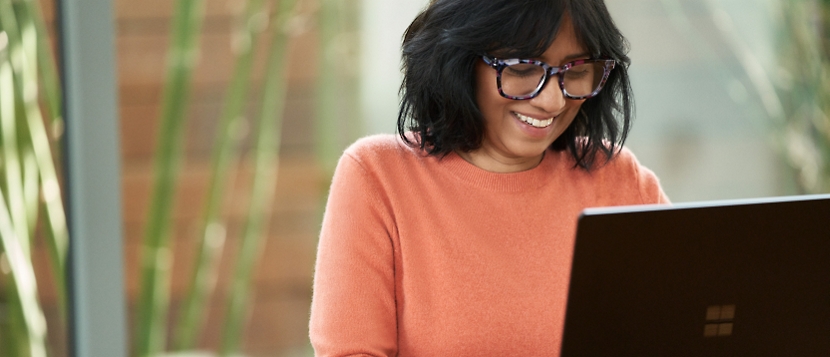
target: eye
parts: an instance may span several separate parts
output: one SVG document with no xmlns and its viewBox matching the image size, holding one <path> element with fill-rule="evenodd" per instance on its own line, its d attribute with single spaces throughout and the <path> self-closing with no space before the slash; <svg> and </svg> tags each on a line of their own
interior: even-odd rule
<svg viewBox="0 0 830 357">
<path fill-rule="evenodd" d="M 532 64 L 521 64 L 511 65 L 505 68 L 503 74 L 508 76 L 521 78 L 532 77 L 536 78 L 542 75 L 544 71 L 542 67 Z"/>
<path fill-rule="evenodd" d="M 566 78 L 575 80 L 578 79 L 582 79 L 587 77 L 592 78 L 597 71 L 596 65 L 592 63 L 584 63 L 572 67 L 567 70 L 565 74 Z"/>
<path fill-rule="evenodd" d="M 566 76 L 569 78 L 576 79 L 583 78 L 589 75 L 590 74 L 590 70 L 586 68 L 579 68 L 577 69 L 571 69 L 566 72 Z"/>
</svg>

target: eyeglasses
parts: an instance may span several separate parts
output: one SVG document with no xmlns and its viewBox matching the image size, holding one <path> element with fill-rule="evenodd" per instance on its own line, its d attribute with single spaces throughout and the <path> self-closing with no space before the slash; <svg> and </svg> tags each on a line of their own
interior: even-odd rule
<svg viewBox="0 0 830 357">
<path fill-rule="evenodd" d="M 515 100 L 524 100 L 531 99 L 537 96 L 545 86 L 549 78 L 558 75 L 558 82 L 564 96 L 571 99 L 586 99 L 597 95 L 607 80 L 611 71 L 615 66 L 615 61 L 608 59 L 593 59 L 579 60 L 567 63 L 559 67 L 554 67 L 540 61 L 527 59 L 500 59 L 484 55 L 482 60 L 497 71 L 497 84 L 499 92 L 503 97 Z"/>
</svg>

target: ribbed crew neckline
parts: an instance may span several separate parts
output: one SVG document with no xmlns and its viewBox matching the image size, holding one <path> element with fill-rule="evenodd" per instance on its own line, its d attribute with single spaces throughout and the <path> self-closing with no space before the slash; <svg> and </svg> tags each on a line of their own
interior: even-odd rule
<svg viewBox="0 0 830 357">
<path fill-rule="evenodd" d="M 535 167 L 524 171 L 509 173 L 497 173 L 484 170 L 466 161 L 458 153 L 453 152 L 442 158 L 437 158 L 449 174 L 468 184 L 482 189 L 500 192 L 520 192 L 540 187 L 550 180 L 557 162 L 561 156 L 556 152 L 548 149 L 540 163 Z"/>
</svg>

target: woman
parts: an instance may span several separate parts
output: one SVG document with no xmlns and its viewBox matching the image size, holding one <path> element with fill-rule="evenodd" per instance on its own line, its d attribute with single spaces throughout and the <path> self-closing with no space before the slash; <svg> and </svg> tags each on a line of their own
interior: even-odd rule
<svg viewBox="0 0 830 357">
<path fill-rule="evenodd" d="M 311 341 L 318 355 L 423 356 L 523 355 L 559 355 L 576 219 L 585 207 L 668 202 L 653 172 L 639 165 L 633 155 L 621 146 L 628 131 L 632 109 L 625 41 L 613 23 L 602 0 L 433 0 L 408 28 L 403 40 L 404 78 L 398 128 L 400 135 L 363 138 L 344 152 L 334 176 L 319 243 L 310 326 Z"/>
</svg>

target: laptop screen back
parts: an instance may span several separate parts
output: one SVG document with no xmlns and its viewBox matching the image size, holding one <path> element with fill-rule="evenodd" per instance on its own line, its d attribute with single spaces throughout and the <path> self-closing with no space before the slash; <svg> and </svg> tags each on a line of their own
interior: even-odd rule
<svg viewBox="0 0 830 357">
<path fill-rule="evenodd" d="M 562 357 L 584 356 L 830 356 L 830 195 L 821 195 L 655 207 L 649 206 L 585 210 L 578 225 L 562 348 Z"/>
</svg>

